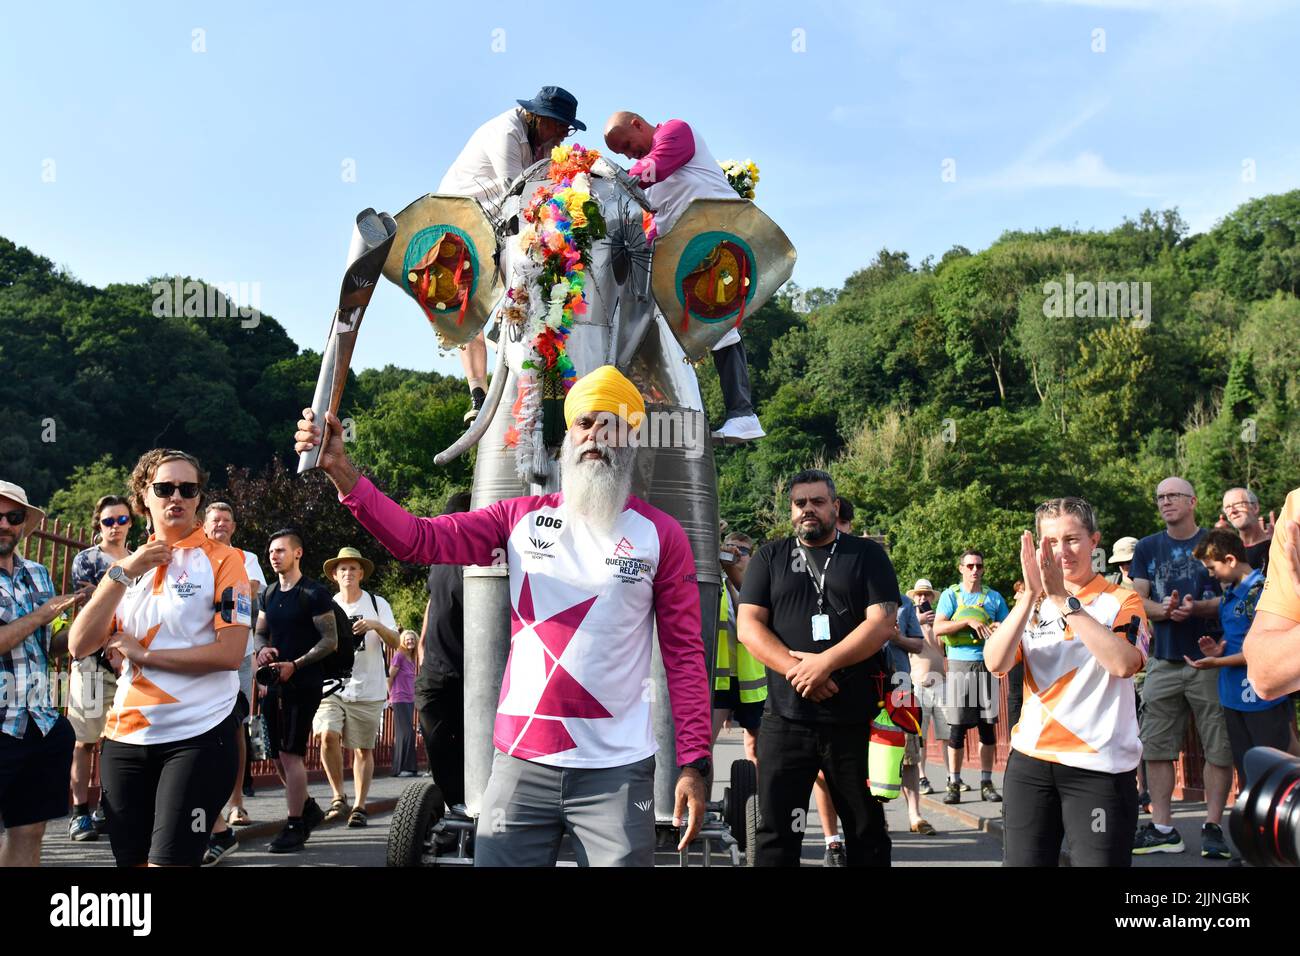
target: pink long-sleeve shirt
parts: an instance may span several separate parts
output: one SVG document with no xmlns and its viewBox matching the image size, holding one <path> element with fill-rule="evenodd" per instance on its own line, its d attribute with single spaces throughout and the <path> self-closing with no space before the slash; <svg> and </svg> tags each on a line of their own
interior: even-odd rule
<svg viewBox="0 0 1300 956">
<path fill-rule="evenodd" d="M 650 151 L 630 167 L 629 174 L 639 179 L 656 210 L 652 223 L 647 225 L 647 239 L 653 242 L 657 235 L 669 232 L 693 198 L 736 198 L 736 194 L 703 140 L 683 120 L 673 119 L 656 126 Z"/>
<path fill-rule="evenodd" d="M 632 496 L 609 534 L 600 533 L 564 514 L 561 494 L 507 499 L 474 511 L 423 519 L 412 516 L 363 477 L 341 501 L 394 556 L 409 562 L 478 565 L 509 563 L 512 639 L 494 727 L 494 744 L 502 753 L 558 767 L 605 768 L 636 762 L 656 752 L 651 715 L 651 644 L 656 625 L 675 726 L 677 761 L 681 765 L 710 754 L 711 705 L 701 637 L 701 617 L 694 559 L 685 532 L 673 517 Z"/>
</svg>

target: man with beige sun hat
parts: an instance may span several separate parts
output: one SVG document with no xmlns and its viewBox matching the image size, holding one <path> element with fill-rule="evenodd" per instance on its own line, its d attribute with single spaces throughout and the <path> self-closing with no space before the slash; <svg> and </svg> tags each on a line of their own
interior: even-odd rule
<svg viewBox="0 0 1300 956">
<path fill-rule="evenodd" d="M 352 621 L 352 637 L 357 643 L 352 676 L 339 692 L 323 699 L 313 721 L 313 733 L 320 735 L 322 761 L 333 795 L 324 820 L 329 821 L 348 813 L 348 827 L 367 826 L 366 799 L 374 771 L 374 749 L 377 743 L 388 692 L 383 644 L 398 649 L 401 635 L 388 601 L 361 588 L 361 583 L 373 575 L 374 565 L 359 550 L 346 546 L 324 564 L 325 577 L 339 586 L 334 599 Z M 344 790 L 343 747 L 353 750 L 354 799 L 350 807 Z"/>
</svg>

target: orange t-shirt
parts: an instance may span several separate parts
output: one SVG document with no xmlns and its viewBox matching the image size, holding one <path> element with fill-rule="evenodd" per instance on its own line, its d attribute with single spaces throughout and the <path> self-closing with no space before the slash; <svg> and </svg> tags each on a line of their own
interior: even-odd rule
<svg viewBox="0 0 1300 956">
<path fill-rule="evenodd" d="M 1028 756 L 1073 767 L 1109 773 L 1132 771 L 1141 759 L 1133 678 L 1112 677 L 1075 633 L 1050 598 L 1042 601 L 1037 618 L 1027 623 L 1016 658 L 1024 662 L 1025 697 L 1020 719 L 1011 732 L 1011 747 Z M 1123 631 L 1136 617 L 1138 624 L 1137 646 L 1146 658 L 1150 639 L 1143 602 L 1137 593 L 1109 583 L 1098 574 L 1075 595 L 1083 605 L 1083 612 L 1114 632 Z"/>
<path fill-rule="evenodd" d="M 245 634 L 251 623 L 249 584 L 241 551 L 209 539 L 200 527 L 175 545 L 170 563 L 140 577 L 122 596 L 116 612 L 115 625 L 153 650 L 182 649 L 214 643 L 221 628 L 240 627 Z M 187 674 L 127 663 L 119 679 L 115 698 L 104 729 L 107 738 L 125 743 L 154 744 L 189 739 L 213 728 L 232 712 L 238 691 L 238 674 L 234 670 Z M 228 588 L 235 601 L 229 621 L 217 606 Z"/>
</svg>

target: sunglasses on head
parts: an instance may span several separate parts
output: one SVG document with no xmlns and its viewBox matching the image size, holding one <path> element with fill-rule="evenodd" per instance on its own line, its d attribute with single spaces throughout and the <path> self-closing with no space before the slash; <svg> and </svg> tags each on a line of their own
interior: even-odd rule
<svg viewBox="0 0 1300 956">
<path fill-rule="evenodd" d="M 151 486 L 156 497 L 165 499 L 171 497 L 175 491 L 179 489 L 181 497 L 185 499 L 197 498 L 200 493 L 200 485 L 196 482 L 183 482 L 179 483 L 169 482 L 154 482 Z"/>
<path fill-rule="evenodd" d="M 15 527 L 23 526 L 25 524 L 27 515 L 26 510 L 21 508 L 5 512 L 0 512 L 0 518 L 7 520 L 8 524 Z"/>
<path fill-rule="evenodd" d="M 131 520 L 130 515 L 118 515 L 120 516 L 102 518 L 100 522 L 103 527 L 108 528 L 115 526 L 123 526 L 129 524 Z"/>
</svg>

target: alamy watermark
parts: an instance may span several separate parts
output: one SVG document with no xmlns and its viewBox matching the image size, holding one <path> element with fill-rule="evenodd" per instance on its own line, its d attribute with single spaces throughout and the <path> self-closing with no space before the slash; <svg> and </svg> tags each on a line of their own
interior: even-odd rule
<svg viewBox="0 0 1300 956">
<path fill-rule="evenodd" d="M 1043 283 L 1043 315 L 1049 318 L 1096 318 L 1129 319 L 1134 328 L 1145 328 L 1150 325 L 1152 317 L 1151 283 L 1147 281 L 1138 282 L 1084 281 L 1076 282 L 1073 273 L 1066 273 L 1064 284 L 1054 280 Z"/>
<path fill-rule="evenodd" d="M 153 296 L 152 313 L 155 317 L 184 317 L 208 319 L 238 317 L 242 328 L 256 328 L 260 323 L 260 282 L 225 282 L 211 283 L 175 278 L 170 280 L 156 280 L 150 287 Z"/>
</svg>

